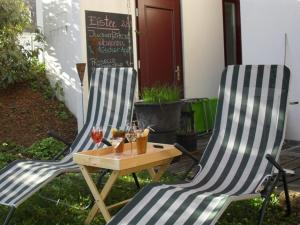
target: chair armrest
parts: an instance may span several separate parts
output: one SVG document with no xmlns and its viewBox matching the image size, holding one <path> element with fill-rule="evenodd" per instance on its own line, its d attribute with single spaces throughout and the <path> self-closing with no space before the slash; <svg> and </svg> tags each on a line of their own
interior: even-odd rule
<svg viewBox="0 0 300 225">
<path fill-rule="evenodd" d="M 273 166 L 275 166 L 276 169 L 281 173 L 285 173 L 285 170 L 278 164 L 274 158 L 275 157 L 272 157 L 269 153 L 268 155 L 267 153 L 266 158 Z"/>
<path fill-rule="evenodd" d="M 284 168 L 285 173 L 288 175 L 292 176 L 296 175 L 295 170 L 291 170 L 291 169 Z"/>
<path fill-rule="evenodd" d="M 62 142 L 69 147 L 71 146 L 71 143 L 65 140 L 65 139 L 54 132 L 53 131 L 49 131 L 48 130 L 47 135 L 56 139 Z"/>
<path fill-rule="evenodd" d="M 190 158 L 195 162 L 193 163 L 197 163 L 200 161 L 195 157 L 188 151 L 182 146 L 180 144 L 176 143 L 174 145 L 175 149 L 176 148 L 182 152 L 182 153 Z"/>
<path fill-rule="evenodd" d="M 283 169 L 285 172 L 287 176 L 292 176 L 296 175 L 295 170 L 287 169 L 288 168 L 283 168 Z M 278 171 L 276 168 L 274 171 L 274 174 L 277 174 L 278 172 Z"/>
</svg>

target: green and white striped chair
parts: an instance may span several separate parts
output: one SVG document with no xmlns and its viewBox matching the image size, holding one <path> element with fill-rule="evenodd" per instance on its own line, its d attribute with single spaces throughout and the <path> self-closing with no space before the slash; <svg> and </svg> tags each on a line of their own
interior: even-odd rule
<svg viewBox="0 0 300 225">
<path fill-rule="evenodd" d="M 201 169 L 190 183 L 175 185 L 163 185 L 157 184 L 146 186 L 123 208 L 116 214 L 108 224 L 113 225 L 161 225 L 166 224 L 170 225 L 215 224 L 229 204 L 233 201 L 248 199 L 259 196 L 266 197 L 262 212 L 267 204 L 273 187 L 280 176 L 284 177 L 284 172 L 274 160 L 278 158 L 283 141 L 285 124 L 287 100 L 289 83 L 289 71 L 287 67 L 274 65 L 264 66 L 241 65 L 227 67 L 222 74 L 219 92 L 219 99 L 215 125 L 211 139 L 199 163 Z M 279 173 L 274 181 L 272 178 L 274 165 L 278 167 Z M 262 184 L 269 184 L 271 188 L 260 192 Z M 259 224 L 262 224 L 264 213 L 261 213 Z"/>
<path fill-rule="evenodd" d="M 136 72 L 131 68 L 97 68 L 91 79 L 91 84 L 89 94 L 89 98 L 86 122 L 74 141 L 70 147 L 70 153 L 60 160 L 52 161 L 39 161 L 25 160 L 13 162 L 0 171 L 0 204 L 11 207 L 4 224 L 8 224 L 11 217 L 16 207 L 17 207 L 28 198 L 53 179 L 60 174 L 80 170 L 73 162 L 72 155 L 76 152 L 83 150 L 95 148 L 95 144 L 91 141 L 90 132 L 93 126 L 101 126 L 104 131 L 104 137 L 109 139 L 111 127 L 119 127 L 125 130 L 126 123 L 132 119 L 133 105 L 133 101 L 136 83 Z"/>
</svg>

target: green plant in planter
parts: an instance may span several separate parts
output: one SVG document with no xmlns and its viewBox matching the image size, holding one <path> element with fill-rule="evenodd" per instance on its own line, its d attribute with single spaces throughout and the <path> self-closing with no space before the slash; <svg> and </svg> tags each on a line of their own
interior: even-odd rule
<svg viewBox="0 0 300 225">
<path fill-rule="evenodd" d="M 176 140 L 176 132 L 179 127 L 181 104 L 180 98 L 181 96 L 181 91 L 178 87 L 170 86 L 154 86 L 156 87 L 146 88 L 142 91 L 142 101 L 136 102 L 135 105 L 135 109 L 136 117 L 140 127 L 146 127 L 150 126 L 153 130 L 149 135 L 149 141 L 154 142 L 173 144 Z"/>
<path fill-rule="evenodd" d="M 179 88 L 175 86 L 154 86 L 156 87 L 144 88 L 144 90 L 142 92 L 142 98 L 145 103 L 162 103 L 178 101 L 180 98 L 181 92 Z"/>
</svg>

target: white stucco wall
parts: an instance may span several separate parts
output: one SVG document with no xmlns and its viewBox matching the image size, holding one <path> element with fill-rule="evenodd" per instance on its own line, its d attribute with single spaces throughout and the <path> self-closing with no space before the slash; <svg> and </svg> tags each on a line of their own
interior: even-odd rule
<svg viewBox="0 0 300 225">
<path fill-rule="evenodd" d="M 285 32 L 287 37 L 286 58 L 286 65 L 291 69 L 291 75 L 289 101 L 300 101 L 300 90 L 297 86 L 300 82 L 300 31 L 299 27 L 300 15 L 300 0 L 241 0 L 241 17 L 242 39 L 243 63 L 246 64 L 284 64 L 285 40 Z M 288 114 L 286 138 L 294 140 L 300 140 L 300 127 L 297 122 L 299 120 L 300 112 L 300 105 L 288 105 Z"/>
<path fill-rule="evenodd" d="M 182 8 L 182 25 L 183 47 L 184 86 L 185 94 L 185 98 L 202 97 L 208 97 L 217 96 L 218 88 L 222 70 L 224 69 L 224 54 L 223 31 L 222 1 L 218 0 L 208 0 L 204 1 L 194 0 L 181 0 Z"/>
<path fill-rule="evenodd" d="M 47 71 L 47 74 L 53 82 L 60 80 L 64 91 L 64 97 L 62 98 L 71 112 L 77 117 L 78 127 L 80 128 L 82 124 L 81 108 L 81 88 L 80 83 L 76 69 L 76 63 L 83 62 L 81 45 L 82 41 L 80 33 L 80 17 L 79 0 L 43 0 L 43 18 L 44 32 L 47 44 L 45 54 L 45 59 Z"/>
</svg>

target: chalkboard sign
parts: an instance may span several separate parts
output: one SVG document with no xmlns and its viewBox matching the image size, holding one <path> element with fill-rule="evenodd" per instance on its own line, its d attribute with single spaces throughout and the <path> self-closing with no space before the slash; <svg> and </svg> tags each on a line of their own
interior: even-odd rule
<svg viewBox="0 0 300 225">
<path fill-rule="evenodd" d="M 85 11 L 86 21 L 86 35 L 87 43 L 88 77 L 90 81 L 90 76 L 96 67 L 133 67 L 133 56 L 131 24 L 132 24 L 131 17 L 130 15 L 113 13 L 90 11 Z"/>
</svg>

